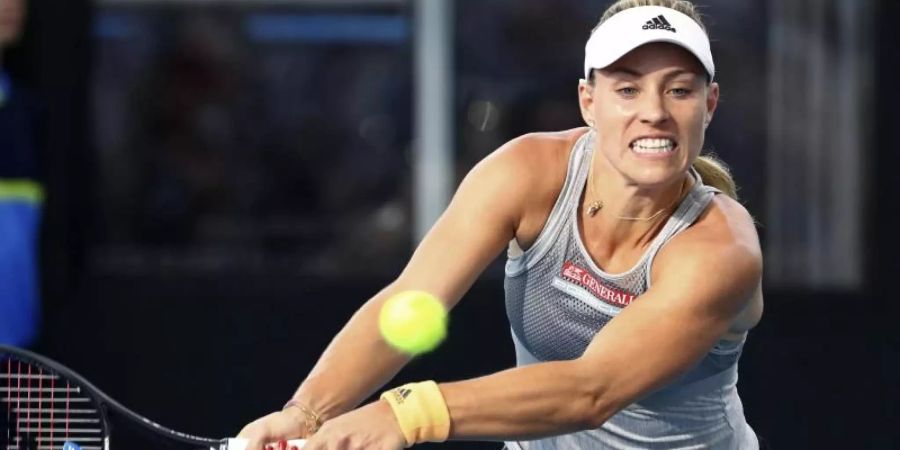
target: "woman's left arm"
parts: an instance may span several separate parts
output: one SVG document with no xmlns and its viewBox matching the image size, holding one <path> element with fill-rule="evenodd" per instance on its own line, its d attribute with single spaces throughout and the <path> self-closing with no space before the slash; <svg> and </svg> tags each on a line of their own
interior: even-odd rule
<svg viewBox="0 0 900 450">
<path fill-rule="evenodd" d="M 761 277 L 761 255 L 754 230 L 748 238 L 723 240 L 705 237 L 691 229 L 692 236 L 674 240 L 655 263 L 658 267 L 652 288 L 626 308 L 597 334 L 582 356 L 575 360 L 543 363 L 513 369 L 476 379 L 440 385 L 451 415 L 451 439 L 527 439 L 598 427 L 618 411 L 677 377 L 698 362 L 727 331 L 738 314 L 753 296 Z"/>
<path fill-rule="evenodd" d="M 698 224 L 687 230 L 667 245 L 654 262 L 653 285 L 598 333 L 580 358 L 568 361 L 546 362 L 507 370 L 475 379 L 439 384 L 451 417 L 450 439 L 475 440 L 515 440 L 536 438 L 598 427 L 618 411 L 684 373 L 703 357 L 723 335 L 753 295 L 761 278 L 762 260 L 757 236 L 751 221 L 741 220 L 736 224 L 724 219 L 715 228 Z M 381 400 L 337 418 L 323 427 L 325 434 L 347 435 L 374 425 L 396 427 L 390 407 Z"/>
</svg>

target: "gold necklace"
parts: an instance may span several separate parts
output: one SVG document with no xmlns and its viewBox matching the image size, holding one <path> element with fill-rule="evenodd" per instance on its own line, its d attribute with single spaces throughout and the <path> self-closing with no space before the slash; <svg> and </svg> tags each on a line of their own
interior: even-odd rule
<svg viewBox="0 0 900 450">
<path fill-rule="evenodd" d="M 616 215 L 615 218 L 620 220 L 645 222 L 653 220 L 676 204 L 682 197 L 685 183 L 683 180 L 680 185 L 679 192 L 674 201 L 667 206 L 661 209 L 652 215 L 645 217 L 635 217 Z M 594 158 L 597 151 L 595 147 L 591 156 L 589 172 L 587 181 L 589 193 L 593 199 L 597 197 L 594 191 L 593 175 L 594 165 Z M 594 217 L 604 206 L 603 200 L 595 200 L 589 204 L 586 213 L 589 217 Z"/>
</svg>

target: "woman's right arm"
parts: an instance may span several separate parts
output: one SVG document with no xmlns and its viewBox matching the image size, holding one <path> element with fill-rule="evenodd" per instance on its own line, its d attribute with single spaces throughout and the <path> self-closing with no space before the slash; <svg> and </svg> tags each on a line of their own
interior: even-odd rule
<svg viewBox="0 0 900 450">
<path fill-rule="evenodd" d="M 441 299 L 449 309 L 455 305 L 482 271 L 505 247 L 515 235 L 530 194 L 534 192 L 536 159 L 533 137 L 525 136 L 509 143 L 479 163 L 464 179 L 449 206 L 418 247 L 401 275 L 362 306 L 332 341 L 308 376 L 297 390 L 292 399 L 327 420 L 354 408 L 384 385 L 409 361 L 409 357 L 395 351 L 381 338 L 377 323 L 382 304 L 395 293 L 411 289 L 427 291 Z M 307 413 L 300 408 L 289 408 L 264 417 L 248 425 L 241 431 L 240 436 L 251 440 L 251 448 L 256 448 L 253 444 L 303 436 Z"/>
</svg>

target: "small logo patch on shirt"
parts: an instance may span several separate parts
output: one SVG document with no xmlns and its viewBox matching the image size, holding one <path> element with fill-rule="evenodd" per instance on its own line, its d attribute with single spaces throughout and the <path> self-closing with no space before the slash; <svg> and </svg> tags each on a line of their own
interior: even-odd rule
<svg viewBox="0 0 900 450">
<path fill-rule="evenodd" d="M 637 296 L 611 286 L 604 284 L 594 277 L 592 273 L 586 269 L 578 266 L 570 261 L 566 261 L 563 266 L 562 273 L 562 277 L 579 284 L 588 290 L 599 299 L 616 307 L 623 308 L 631 304 Z"/>
</svg>

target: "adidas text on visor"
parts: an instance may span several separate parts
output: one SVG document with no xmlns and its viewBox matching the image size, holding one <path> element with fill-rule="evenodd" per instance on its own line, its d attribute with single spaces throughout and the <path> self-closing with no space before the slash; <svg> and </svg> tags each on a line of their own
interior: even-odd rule
<svg viewBox="0 0 900 450">
<path fill-rule="evenodd" d="M 715 68 L 708 37 L 698 23 L 688 16 L 673 9 L 657 6 L 644 6 L 626 9 L 612 16 L 594 31 L 586 44 L 585 53 L 585 79 L 589 79 L 591 69 L 602 69 L 612 64 L 631 51 L 645 44 L 656 42 L 664 42 L 678 45 L 688 50 L 699 60 L 706 70 L 710 80 L 714 78 Z"/>
</svg>

